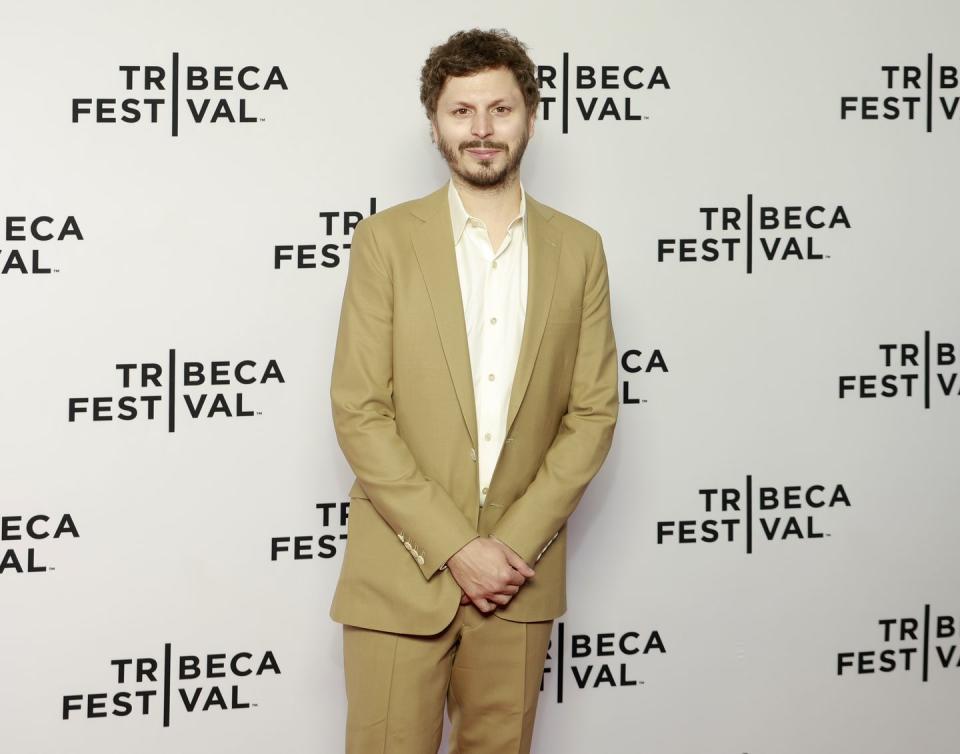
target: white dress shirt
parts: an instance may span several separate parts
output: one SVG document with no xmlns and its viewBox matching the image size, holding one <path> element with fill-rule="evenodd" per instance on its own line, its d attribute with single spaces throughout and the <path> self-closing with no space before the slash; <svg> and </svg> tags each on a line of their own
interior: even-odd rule
<svg viewBox="0 0 960 754">
<path fill-rule="evenodd" d="M 478 440 L 479 505 L 483 506 L 498 457 L 504 444 L 509 401 L 520 349 L 527 303 L 528 257 L 525 192 L 521 183 L 521 198 L 519 212 L 510 225 L 505 237 L 497 250 L 493 250 L 485 223 L 467 213 L 451 178 L 448 195 L 475 397 Z"/>
</svg>

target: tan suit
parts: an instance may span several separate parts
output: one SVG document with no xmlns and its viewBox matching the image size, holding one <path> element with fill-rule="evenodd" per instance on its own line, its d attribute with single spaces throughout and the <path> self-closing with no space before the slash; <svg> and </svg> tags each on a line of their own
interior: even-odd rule
<svg viewBox="0 0 960 754">
<path fill-rule="evenodd" d="M 609 450 L 618 412 L 617 355 L 611 323 L 607 273 L 600 236 L 587 226 L 527 197 L 528 295 L 521 344 L 508 407 L 506 435 L 482 508 L 479 504 L 476 405 L 446 185 L 430 195 L 366 218 L 355 228 L 330 388 L 337 439 L 357 478 L 352 487 L 346 550 L 330 613 L 342 626 L 347 701 L 346 750 L 349 754 L 424 754 L 436 752 L 441 740 L 445 702 L 452 722 L 450 754 L 528 754 L 531 745 L 541 677 L 553 619 L 565 612 L 565 524 Z M 444 563 L 472 538 L 493 533 L 537 570 L 506 606 L 484 615 L 470 603 L 460 606 L 461 590 Z"/>
<path fill-rule="evenodd" d="M 440 570 L 448 558 L 474 537 L 494 534 L 537 570 L 506 607 L 497 607 L 495 616 L 517 622 L 549 621 L 565 612 L 566 523 L 609 451 L 618 412 L 618 359 L 611 321 L 606 262 L 599 234 L 588 226 L 527 196 L 529 290 L 521 347 L 510 399 L 505 441 L 482 509 L 478 502 L 476 410 L 446 185 L 433 193 L 366 218 L 355 229 L 337 339 L 331 386 L 333 418 L 340 447 L 357 478 L 352 487 L 346 550 L 330 613 L 334 620 L 348 625 L 404 634 L 433 635 L 448 626 L 460 607 L 461 589 L 448 570 Z"/>
</svg>

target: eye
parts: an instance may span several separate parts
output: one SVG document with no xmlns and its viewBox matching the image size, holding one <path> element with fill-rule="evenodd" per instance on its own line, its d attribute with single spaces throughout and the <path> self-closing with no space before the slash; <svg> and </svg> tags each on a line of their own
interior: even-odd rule
<svg viewBox="0 0 960 754">
<path fill-rule="evenodd" d="M 499 106 L 495 109 L 498 111 L 505 112 L 510 112 L 511 109 L 507 106 Z"/>
<path fill-rule="evenodd" d="M 460 107 L 462 108 L 458 108 L 453 111 L 453 114 L 457 115 L 459 114 L 466 113 L 468 109 Z"/>
</svg>

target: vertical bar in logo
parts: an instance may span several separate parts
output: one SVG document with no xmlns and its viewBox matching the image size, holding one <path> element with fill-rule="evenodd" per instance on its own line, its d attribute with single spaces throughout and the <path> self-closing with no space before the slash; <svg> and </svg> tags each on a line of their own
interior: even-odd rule
<svg viewBox="0 0 960 754">
<path fill-rule="evenodd" d="M 172 56 L 172 97 L 171 102 L 172 124 L 172 137 L 178 137 L 178 69 L 179 53 L 173 51 Z"/>
<path fill-rule="evenodd" d="M 557 623 L 557 645 L 558 647 L 556 655 L 558 668 L 556 676 L 557 680 L 557 703 L 563 703 L 563 680 L 564 676 L 563 669 L 564 647 L 564 624 L 562 621 Z"/>
<path fill-rule="evenodd" d="M 928 677 L 929 642 L 930 618 L 930 604 L 925 604 L 924 609 L 923 647 L 922 681 L 927 683 Z"/>
<path fill-rule="evenodd" d="M 752 194 L 747 194 L 747 218 L 746 227 L 747 235 L 746 239 L 747 253 L 746 270 L 747 274 L 752 274 L 752 245 L 753 217 L 753 198 Z"/>
<path fill-rule="evenodd" d="M 932 112 L 933 90 L 933 57 L 932 53 L 928 53 L 927 60 L 927 74 L 926 129 L 929 134 L 932 130 Z"/>
<path fill-rule="evenodd" d="M 748 474 L 746 478 L 746 554 L 752 554 L 752 520 L 753 516 L 752 505 L 752 475 Z"/>
<path fill-rule="evenodd" d="M 925 329 L 924 334 L 924 409 L 930 409 L 930 331 Z"/>
<path fill-rule="evenodd" d="M 562 84 L 562 134 L 568 133 L 568 95 L 569 85 L 568 81 L 569 77 L 569 53 L 564 52 L 562 65 L 563 69 Z"/>
<path fill-rule="evenodd" d="M 170 719 L 170 693 L 171 681 L 170 677 L 171 669 L 171 659 L 172 651 L 170 642 L 164 645 L 164 678 L 163 701 L 163 727 L 169 727 Z"/>
<path fill-rule="evenodd" d="M 169 349 L 168 377 L 168 432 L 175 432 L 175 368 L 176 364 L 175 349 Z"/>
</svg>

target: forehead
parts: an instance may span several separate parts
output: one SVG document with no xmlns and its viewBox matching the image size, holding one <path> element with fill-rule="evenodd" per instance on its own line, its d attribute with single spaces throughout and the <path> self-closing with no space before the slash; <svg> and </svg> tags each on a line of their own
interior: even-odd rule
<svg viewBox="0 0 960 754">
<path fill-rule="evenodd" d="M 440 101 L 450 102 L 454 101 L 477 102 L 511 98 L 520 99 L 522 94 L 513 73 L 507 68 L 488 69 L 466 76 L 458 77 L 450 76 L 446 80 L 440 94 Z"/>
</svg>

